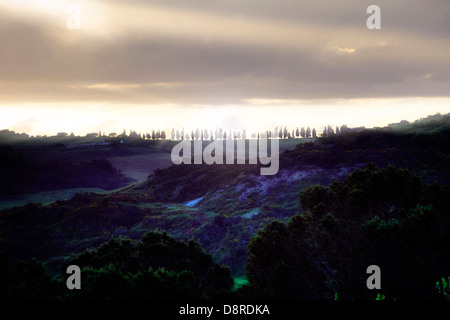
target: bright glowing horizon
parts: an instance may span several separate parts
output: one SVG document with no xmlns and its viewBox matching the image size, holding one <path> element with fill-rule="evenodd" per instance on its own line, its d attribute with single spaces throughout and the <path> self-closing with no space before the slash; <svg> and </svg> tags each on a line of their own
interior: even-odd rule
<svg viewBox="0 0 450 320">
<path fill-rule="evenodd" d="M 33 135 L 51 135 L 61 132 L 83 135 L 89 132 L 118 132 L 133 130 L 144 133 L 156 129 L 169 131 L 173 128 L 240 129 L 255 132 L 283 126 L 293 129 L 304 126 L 315 127 L 320 133 L 325 125 L 379 127 L 403 120 L 413 121 L 431 114 L 450 112 L 450 2 L 431 0 L 381 2 L 381 30 L 370 30 L 366 27 L 367 7 L 372 4 L 372 0 L 322 0 L 320 4 L 309 1 L 271 0 L 216 1 L 194 0 L 131 0 L 126 3 L 116 0 L 0 0 L 0 129 L 8 129 Z M 71 29 L 72 6 L 79 8 L 81 29 Z"/>
<path fill-rule="evenodd" d="M 30 135 L 54 135 L 59 132 L 73 133 L 77 135 L 84 135 L 90 132 L 120 133 L 124 130 L 145 133 L 160 129 L 170 133 L 172 128 L 185 130 L 206 129 L 245 130 L 249 133 L 258 132 L 286 126 L 290 130 L 303 127 L 315 127 L 319 134 L 325 125 L 357 127 L 363 126 L 369 128 L 386 126 L 390 123 L 406 120 L 411 122 L 435 113 L 450 114 L 450 98 L 409 98 L 407 99 L 380 99 L 316 102 L 306 101 L 298 105 L 299 101 L 277 101 L 253 100 L 251 105 L 205 106 L 191 106 L 187 108 L 175 105 L 161 105 L 149 106 L 135 105 L 129 106 L 100 104 L 52 105 L 26 105 L 19 108 L 15 106 L 0 106 L 0 129 L 7 129 L 20 133 L 26 133 Z"/>
</svg>

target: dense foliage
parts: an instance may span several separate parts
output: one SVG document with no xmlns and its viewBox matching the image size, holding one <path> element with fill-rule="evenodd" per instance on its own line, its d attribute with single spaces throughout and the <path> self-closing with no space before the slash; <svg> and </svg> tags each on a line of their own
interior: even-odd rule
<svg viewBox="0 0 450 320">
<path fill-rule="evenodd" d="M 149 232 L 143 236 L 139 242 L 124 238 L 113 239 L 93 250 L 86 251 L 72 260 L 67 262 L 60 275 L 54 276 L 49 274 L 45 269 L 43 263 L 33 259 L 27 262 L 20 261 L 15 267 L 10 266 L 6 254 L 0 254 L 0 269 L 2 277 L 0 281 L 0 296 L 4 298 L 17 299 L 178 299 L 182 298 L 197 299 L 203 298 L 208 299 L 222 297 L 230 293 L 233 282 L 228 268 L 216 264 L 208 253 L 195 241 L 180 242 L 165 233 L 155 232 Z M 67 291 L 65 280 L 65 273 L 66 267 L 73 264 L 77 265 L 81 268 L 82 280 L 82 290 Z"/>
<path fill-rule="evenodd" d="M 448 211 L 450 195 L 450 188 L 437 185 L 424 185 L 418 177 L 411 174 L 406 170 L 388 167 L 381 170 L 370 164 L 364 170 L 358 169 L 343 182 L 336 182 L 327 187 L 313 186 L 300 192 L 300 203 L 305 212 L 291 218 L 288 224 L 273 222 L 252 239 L 249 246 L 248 276 L 253 292 L 262 297 L 293 299 L 331 299 L 336 292 L 343 299 L 355 299 L 374 298 L 375 294 L 366 288 L 366 267 L 374 264 L 380 266 L 382 273 L 382 292 L 388 298 L 408 299 L 427 298 L 437 298 L 436 281 L 450 273 L 450 215 Z"/>
</svg>

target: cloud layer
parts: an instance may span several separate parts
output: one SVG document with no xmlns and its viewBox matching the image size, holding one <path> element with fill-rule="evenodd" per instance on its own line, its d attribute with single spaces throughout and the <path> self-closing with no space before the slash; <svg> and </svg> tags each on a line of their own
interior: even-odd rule
<svg viewBox="0 0 450 320">
<path fill-rule="evenodd" d="M 29 9 L 25 0 L 21 6 L 6 6 L 11 0 L 4 0 L 0 3 L 6 8 L 0 12 L 0 94 L 4 103 L 22 102 L 99 101 L 110 103 L 164 103 L 217 105 L 244 102 L 249 99 L 311 99 L 413 97 L 449 96 L 450 90 L 450 2 L 443 0 L 417 0 L 377 1 L 382 10 L 382 30 L 368 30 L 364 24 L 368 16 L 364 11 L 372 1 L 302 1 L 234 0 L 210 1 L 202 0 L 126 1 L 92 1 L 79 3 L 82 10 L 82 31 L 69 30 L 64 26 L 68 15 L 63 10 L 48 12 L 36 5 L 34 10 Z M 55 0 L 62 10 L 63 3 Z"/>
</svg>

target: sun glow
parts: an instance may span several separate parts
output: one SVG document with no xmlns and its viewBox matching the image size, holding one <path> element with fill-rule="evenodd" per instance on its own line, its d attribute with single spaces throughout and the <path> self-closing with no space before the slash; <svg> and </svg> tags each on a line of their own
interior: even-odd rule
<svg viewBox="0 0 450 320">
<path fill-rule="evenodd" d="M 175 104 L 143 105 L 119 105 L 103 103 L 91 104 L 39 104 L 0 106 L 0 128 L 5 128 L 34 135 L 51 135 L 61 132 L 83 135 L 89 132 L 121 132 L 125 130 L 134 130 L 138 132 L 148 132 L 154 129 L 161 129 L 169 132 L 174 128 L 185 129 L 187 133 L 197 128 L 212 129 L 221 128 L 227 130 L 246 130 L 248 134 L 285 127 L 291 130 L 297 127 L 314 127 L 320 132 L 325 125 L 340 126 L 345 124 L 351 127 L 364 126 L 368 128 L 386 126 L 390 123 L 402 120 L 413 121 L 430 114 L 441 113 L 450 113 L 450 98 L 406 98 L 404 99 L 364 99 L 309 101 L 298 103 L 286 101 L 278 104 L 263 103 L 264 99 L 256 99 L 259 104 L 213 106 L 201 105 L 184 106 Z"/>
</svg>

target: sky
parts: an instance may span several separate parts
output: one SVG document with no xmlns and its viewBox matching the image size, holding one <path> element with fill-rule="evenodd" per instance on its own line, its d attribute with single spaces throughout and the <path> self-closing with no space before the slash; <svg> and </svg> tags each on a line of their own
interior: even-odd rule
<svg viewBox="0 0 450 320">
<path fill-rule="evenodd" d="M 290 130 L 304 126 L 316 127 L 320 133 L 326 124 L 373 127 L 403 120 L 413 121 L 430 114 L 450 112 L 450 0 L 320 0 L 127 0 L 0 0 L 0 128 L 33 134 L 53 134 L 64 131 L 70 133 L 139 131 L 204 128 L 245 129 L 249 132 L 287 126 Z M 381 8 L 381 30 L 369 30 L 366 25 L 368 7 L 374 3 Z M 80 29 L 73 29 L 74 14 L 73 7 L 80 9 Z"/>
</svg>

